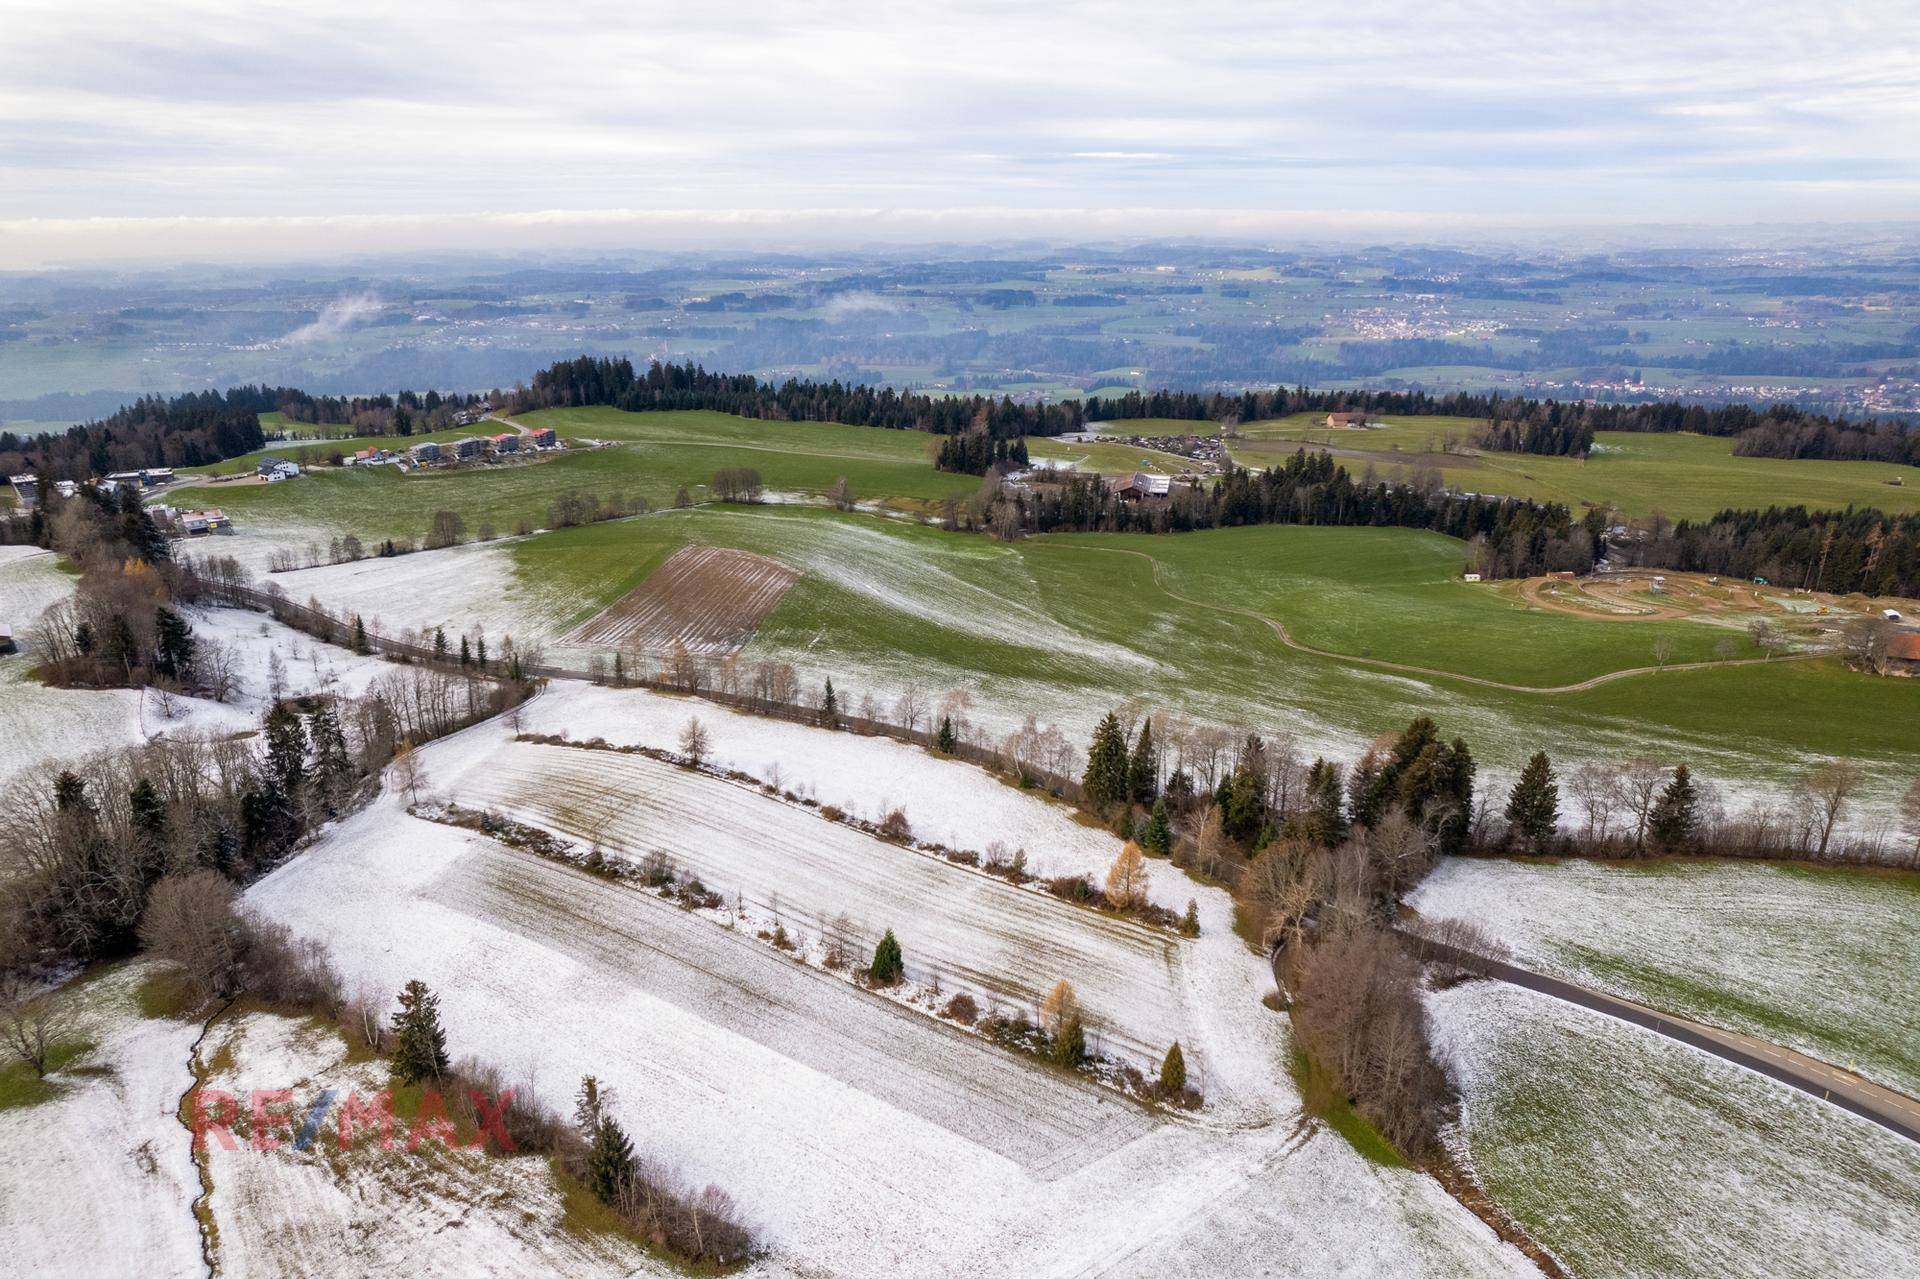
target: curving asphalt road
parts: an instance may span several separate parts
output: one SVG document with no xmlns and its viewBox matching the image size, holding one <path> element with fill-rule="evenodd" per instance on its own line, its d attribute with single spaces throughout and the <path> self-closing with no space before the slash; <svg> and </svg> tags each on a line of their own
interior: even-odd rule
<svg viewBox="0 0 1920 1279">
<path fill-rule="evenodd" d="M 1920 1101 L 1793 1050 L 1749 1036 L 1666 1014 L 1627 1000 L 1401 931 L 1424 957 L 1445 962 L 1634 1024 L 1811 1094 L 1920 1144 Z M 1274 966 L 1279 980 L 1277 955 Z"/>
</svg>

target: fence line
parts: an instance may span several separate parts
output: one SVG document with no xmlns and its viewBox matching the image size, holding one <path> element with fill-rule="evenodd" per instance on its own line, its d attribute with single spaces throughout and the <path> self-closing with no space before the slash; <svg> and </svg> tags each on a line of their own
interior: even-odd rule
<svg viewBox="0 0 1920 1279">
<path fill-rule="evenodd" d="M 279 621 L 332 644 L 350 637 L 351 623 L 278 594 L 231 582 L 207 578 L 189 569 L 187 575 L 200 592 L 232 605 L 267 612 Z M 748 693 L 730 692 L 706 683 L 704 670 L 695 687 L 662 674 L 625 672 L 621 683 L 657 692 L 696 696 L 734 710 L 784 721 L 819 726 L 821 709 L 796 700 L 776 701 Z M 839 729 L 856 735 L 886 737 L 912 745 L 933 748 L 938 728 L 914 729 L 882 719 L 841 712 L 836 716 Z M 364 636 L 371 651 L 411 662 L 462 669 L 429 647 L 367 630 Z M 1018 770 L 1038 788 L 1076 805 L 1082 798 L 1080 780 L 1030 766 Z M 1003 773 L 1016 772 L 1006 754 L 995 747 L 957 740 L 949 756 Z M 520 670 L 529 678 L 606 682 L 595 670 L 542 661 L 521 664 Z M 482 673 L 499 675 L 506 668 L 499 658 L 491 659 Z"/>
</svg>

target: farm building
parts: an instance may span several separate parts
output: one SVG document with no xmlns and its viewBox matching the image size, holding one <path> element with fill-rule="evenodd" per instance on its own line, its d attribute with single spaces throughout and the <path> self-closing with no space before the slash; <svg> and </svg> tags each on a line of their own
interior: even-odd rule
<svg viewBox="0 0 1920 1279">
<path fill-rule="evenodd" d="M 63 479 L 54 481 L 54 491 L 63 498 L 72 498 L 78 495 L 79 487 L 78 483 L 72 480 Z"/>
<path fill-rule="evenodd" d="M 1474 572 L 1468 572 L 1463 575 L 1463 581 L 1471 583 L 1482 581 L 1482 574 Z"/>
<path fill-rule="evenodd" d="M 1920 630 L 1902 629 L 1889 636 L 1887 647 L 1887 665 L 1889 670 L 1895 673 L 1907 675 L 1920 675 Z"/>
<path fill-rule="evenodd" d="M 191 511 L 179 513 L 178 522 L 182 532 L 189 536 L 197 536 L 213 533 L 230 534 L 233 530 L 231 521 L 220 508 L 210 508 L 203 511 Z"/>
<path fill-rule="evenodd" d="M 175 471 L 171 468 L 147 468 L 140 471 L 142 482 L 149 487 L 159 486 L 170 483 L 175 479 Z"/>
<path fill-rule="evenodd" d="M 442 460 L 442 450 L 440 444 L 433 442 L 425 442 L 411 447 L 410 454 L 417 463 L 433 463 Z"/>
<path fill-rule="evenodd" d="M 1326 420 L 1326 427 L 1333 428 L 1360 427 L 1367 425 L 1368 419 L 1364 412 L 1356 411 L 1352 412 L 1337 412 L 1329 413 Z"/>
<path fill-rule="evenodd" d="M 557 435 L 555 429 L 550 427 L 542 427 L 532 430 L 530 437 L 531 444 L 535 448 L 550 448 L 557 445 Z"/>
<path fill-rule="evenodd" d="M 519 438 L 517 434 L 509 432 L 495 435 L 491 437 L 492 450 L 497 454 L 517 453 L 519 449 Z"/>
<path fill-rule="evenodd" d="M 259 477 L 271 482 L 278 482 L 297 477 L 302 473 L 298 464 L 278 457 L 266 456 L 258 460 L 256 469 Z"/>
<path fill-rule="evenodd" d="M 1171 493 L 1172 477 L 1135 473 L 1122 484 L 1116 494 L 1124 501 L 1135 502 L 1166 499 Z"/>
<path fill-rule="evenodd" d="M 455 426 L 466 426 L 471 425 L 482 418 L 481 414 L 471 410 L 464 409 L 455 412 L 452 419 Z"/>
<path fill-rule="evenodd" d="M 482 456 L 486 441 L 479 437 L 466 437 L 453 442 L 453 448 L 455 459 L 464 460 L 474 459 Z"/>
<path fill-rule="evenodd" d="M 18 474 L 10 477 L 10 482 L 22 507 L 31 507 L 37 501 L 38 491 L 37 476 L 30 474 Z"/>
</svg>

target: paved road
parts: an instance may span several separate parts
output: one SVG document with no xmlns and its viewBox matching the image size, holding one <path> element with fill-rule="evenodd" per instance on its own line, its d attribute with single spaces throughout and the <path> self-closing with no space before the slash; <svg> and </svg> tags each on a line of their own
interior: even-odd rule
<svg viewBox="0 0 1920 1279">
<path fill-rule="evenodd" d="M 1804 1054 L 1749 1036 L 1666 1014 L 1630 1001 L 1403 932 L 1425 955 L 1637 1025 L 1811 1094 L 1880 1125 L 1912 1141 L 1920 1142 L 1920 1102 Z"/>
</svg>

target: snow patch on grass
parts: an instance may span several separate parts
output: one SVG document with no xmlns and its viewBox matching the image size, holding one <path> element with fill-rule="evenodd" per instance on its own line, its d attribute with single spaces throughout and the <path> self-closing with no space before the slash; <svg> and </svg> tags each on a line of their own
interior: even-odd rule
<svg viewBox="0 0 1920 1279">
<path fill-rule="evenodd" d="M 1465 1100 L 1457 1141 L 1494 1197 L 1576 1273 L 1594 1279 L 1670 1279 L 1766 1276 L 1770 1279 L 1870 1279 L 1909 1271 L 1920 1250 L 1920 1148 L 1864 1120 L 1732 1065 L 1620 1022 L 1520 988 L 1472 981 L 1429 998 L 1437 1045 L 1451 1063 Z"/>
</svg>

